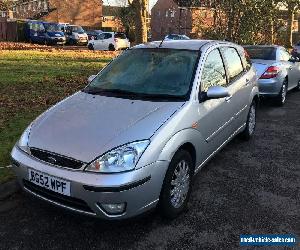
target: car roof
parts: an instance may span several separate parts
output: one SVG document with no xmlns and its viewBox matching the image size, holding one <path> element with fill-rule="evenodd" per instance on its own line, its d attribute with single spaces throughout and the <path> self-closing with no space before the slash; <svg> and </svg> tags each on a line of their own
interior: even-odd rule
<svg viewBox="0 0 300 250">
<path fill-rule="evenodd" d="M 160 48 L 179 49 L 194 50 L 198 50 L 202 47 L 206 45 L 225 44 L 230 44 L 234 46 L 238 46 L 237 45 L 232 43 L 223 41 L 205 40 L 196 40 L 191 39 L 189 40 L 179 40 L 163 41 L 161 45 L 161 43 L 161 41 L 155 41 L 143 44 L 140 44 L 133 47 L 134 48 L 138 49 L 143 48 L 158 48 L 160 44 Z"/>
<path fill-rule="evenodd" d="M 276 48 L 274 49 L 281 48 L 285 48 L 279 45 L 243 45 L 244 48 L 250 47 L 254 47 L 269 48 Z"/>
</svg>

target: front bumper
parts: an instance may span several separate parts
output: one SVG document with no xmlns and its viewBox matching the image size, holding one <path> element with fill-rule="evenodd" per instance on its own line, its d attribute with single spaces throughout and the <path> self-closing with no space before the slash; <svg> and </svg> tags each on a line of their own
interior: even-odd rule
<svg viewBox="0 0 300 250">
<path fill-rule="evenodd" d="M 49 39 L 46 41 L 50 44 L 59 45 L 65 45 L 66 44 L 66 40 L 65 39 L 55 38 L 53 39 Z"/>
<path fill-rule="evenodd" d="M 15 146 L 11 154 L 13 162 L 13 169 L 17 176 L 19 183 L 24 190 L 36 196 L 41 199 L 61 207 L 77 212 L 105 219 L 123 219 L 136 216 L 149 210 L 157 205 L 164 177 L 169 164 L 167 161 L 158 161 L 142 168 L 128 172 L 112 174 L 101 174 L 85 172 L 77 170 L 69 170 L 51 165 L 41 161 L 25 153 Z M 28 179 L 28 168 L 34 169 L 52 176 L 64 179 L 71 182 L 71 197 L 66 196 L 54 193 L 30 183 Z M 103 210 L 99 204 L 117 204 L 126 202 L 126 209 L 124 213 L 117 215 L 110 215 Z"/>
<path fill-rule="evenodd" d="M 258 82 L 259 89 L 260 95 L 265 96 L 275 97 L 276 96 L 279 94 L 282 86 L 283 80 L 278 78 L 275 78 L 271 79 L 259 79 Z"/>
<path fill-rule="evenodd" d="M 77 39 L 76 42 L 76 44 L 81 45 L 87 45 L 89 41 L 87 40 L 89 39 L 84 39 L 80 38 L 82 39 Z"/>
</svg>

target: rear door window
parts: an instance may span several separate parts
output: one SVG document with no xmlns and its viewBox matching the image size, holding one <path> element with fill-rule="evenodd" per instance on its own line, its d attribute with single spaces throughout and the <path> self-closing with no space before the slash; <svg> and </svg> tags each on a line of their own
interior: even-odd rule
<svg viewBox="0 0 300 250">
<path fill-rule="evenodd" d="M 231 47 L 223 47 L 222 50 L 223 54 L 227 67 L 229 81 L 230 83 L 232 82 L 241 76 L 244 72 L 244 70 L 241 59 L 236 49 Z"/>
<path fill-rule="evenodd" d="M 214 49 L 216 50 L 211 51 L 208 55 L 205 62 L 202 73 L 201 82 L 202 88 L 201 86 L 201 91 L 207 92 L 208 88 L 214 86 L 224 86 L 224 88 L 227 84 L 226 73 L 223 61 L 219 49 Z"/>
<path fill-rule="evenodd" d="M 241 58 L 244 68 L 245 71 L 249 71 L 251 69 L 252 63 L 250 59 L 250 57 L 247 51 L 241 47 L 239 50 L 239 54 Z"/>
</svg>

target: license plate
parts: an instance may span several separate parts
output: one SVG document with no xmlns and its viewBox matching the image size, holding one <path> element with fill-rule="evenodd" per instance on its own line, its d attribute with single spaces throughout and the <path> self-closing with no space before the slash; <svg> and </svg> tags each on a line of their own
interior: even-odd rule
<svg viewBox="0 0 300 250">
<path fill-rule="evenodd" d="M 70 196 L 70 182 L 64 180 L 38 171 L 32 169 L 28 169 L 28 175 L 29 181 L 39 186 L 55 192 L 58 193 L 68 196 Z"/>
</svg>

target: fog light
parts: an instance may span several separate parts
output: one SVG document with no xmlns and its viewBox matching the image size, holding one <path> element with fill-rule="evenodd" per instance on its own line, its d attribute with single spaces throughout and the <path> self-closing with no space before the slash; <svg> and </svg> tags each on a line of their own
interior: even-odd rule
<svg viewBox="0 0 300 250">
<path fill-rule="evenodd" d="M 126 203 L 121 203 L 117 204 L 100 204 L 101 208 L 103 208 L 107 214 L 112 215 L 118 215 L 124 213 L 126 208 Z"/>
</svg>

